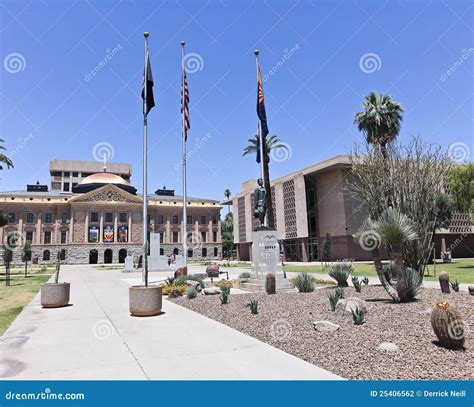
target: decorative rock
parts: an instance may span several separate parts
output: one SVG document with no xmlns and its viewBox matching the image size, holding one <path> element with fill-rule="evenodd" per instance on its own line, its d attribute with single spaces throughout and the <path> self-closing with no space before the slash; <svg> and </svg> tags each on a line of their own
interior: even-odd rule
<svg viewBox="0 0 474 407">
<path fill-rule="evenodd" d="M 183 295 L 181 292 L 182 291 L 176 290 L 172 290 L 169 295 L 168 297 L 171 298 L 175 298 L 179 297 Z"/>
<path fill-rule="evenodd" d="M 314 329 L 318 331 L 325 332 L 333 332 L 339 329 L 340 325 L 333 323 L 329 321 L 321 320 L 322 321 L 317 321 L 313 322 Z"/>
<path fill-rule="evenodd" d="M 222 293 L 220 288 L 215 286 L 212 286 L 204 289 L 204 294 L 207 295 L 214 295 Z"/>
<path fill-rule="evenodd" d="M 179 277 L 187 275 L 187 267 L 182 267 L 180 268 L 179 268 L 175 271 L 174 276 L 175 278 L 179 278 Z"/>
<path fill-rule="evenodd" d="M 198 281 L 190 280 L 186 280 L 185 282 L 188 287 L 195 287 L 196 291 L 199 292 L 201 291 L 201 285 Z"/>
<path fill-rule="evenodd" d="M 219 277 L 219 266 L 216 264 L 209 264 L 211 265 L 207 266 L 206 271 L 208 277 Z"/>
<path fill-rule="evenodd" d="M 384 351 L 391 352 L 395 352 L 399 351 L 399 347 L 394 343 L 390 342 L 382 342 L 378 347 L 379 350 Z"/>
<path fill-rule="evenodd" d="M 357 308 L 361 309 L 365 313 L 369 311 L 372 305 L 365 301 L 358 298 L 353 297 L 345 299 L 341 299 L 337 302 L 336 307 L 336 313 L 342 313 L 345 311 L 348 315 L 352 315 L 352 310 L 355 310 Z"/>
<path fill-rule="evenodd" d="M 474 286 L 468 286 L 468 290 L 470 294 L 470 295 L 474 295 Z"/>
<path fill-rule="evenodd" d="M 443 294 L 444 293 L 449 294 L 450 292 L 449 278 L 449 274 L 446 272 L 444 271 L 440 273 L 438 278 L 439 278 L 440 287 Z"/>
</svg>

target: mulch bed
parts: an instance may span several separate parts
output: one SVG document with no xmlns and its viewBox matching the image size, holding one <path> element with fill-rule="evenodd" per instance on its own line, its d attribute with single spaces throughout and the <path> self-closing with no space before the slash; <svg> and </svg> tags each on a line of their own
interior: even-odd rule
<svg viewBox="0 0 474 407">
<path fill-rule="evenodd" d="M 172 300 L 177 304 L 197 312 L 300 358 L 348 379 L 374 380 L 413 379 L 441 380 L 474 379 L 474 297 L 462 292 L 446 295 L 435 289 L 422 289 L 416 302 L 394 304 L 381 286 L 364 286 L 359 294 L 352 288 L 347 288 L 345 297 L 357 297 L 370 302 L 373 306 L 366 316 L 364 325 L 355 326 L 351 317 L 334 313 L 330 310 L 327 291 L 335 288 L 319 289 L 312 293 L 279 293 L 271 296 L 264 293 L 230 295 L 230 303 L 222 306 L 217 295 L 208 296 L 200 295 L 192 300 L 182 297 Z M 446 300 L 460 312 L 468 329 L 464 350 L 456 351 L 446 349 L 437 345 L 437 339 L 430 325 L 430 311 L 436 301 Z M 312 327 L 315 320 L 328 320 L 341 326 L 336 332 L 318 332 Z M 393 342 L 400 348 L 395 352 L 382 351 L 377 348 L 383 342 Z M 252 315 L 247 305 L 251 299 L 258 299 L 258 315 Z"/>
</svg>

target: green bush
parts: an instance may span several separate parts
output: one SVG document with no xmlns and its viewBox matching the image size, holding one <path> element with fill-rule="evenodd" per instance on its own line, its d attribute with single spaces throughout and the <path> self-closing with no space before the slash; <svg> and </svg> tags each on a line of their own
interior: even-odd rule
<svg viewBox="0 0 474 407">
<path fill-rule="evenodd" d="M 184 275 L 174 280 L 174 284 L 177 285 L 182 285 L 186 284 L 186 281 L 189 280 L 198 282 L 201 286 L 203 289 L 205 286 L 205 284 L 202 278 L 202 277 L 194 275 Z"/>
<path fill-rule="evenodd" d="M 193 286 L 192 286 L 187 289 L 187 293 L 186 294 L 188 299 L 193 299 L 197 297 L 198 293 L 195 287 Z"/>
<path fill-rule="evenodd" d="M 315 281 L 314 277 L 310 274 L 306 272 L 302 272 L 297 275 L 293 280 L 293 282 L 297 288 L 299 292 L 313 292 L 315 288 Z"/>
<path fill-rule="evenodd" d="M 250 272 L 243 272 L 239 274 L 238 278 L 241 279 L 249 279 L 251 276 Z"/>
<path fill-rule="evenodd" d="M 344 261 L 340 261 L 331 266 L 328 275 L 332 278 L 337 282 L 340 287 L 347 287 L 348 285 L 347 280 L 352 274 L 354 270 L 351 262 Z"/>
</svg>

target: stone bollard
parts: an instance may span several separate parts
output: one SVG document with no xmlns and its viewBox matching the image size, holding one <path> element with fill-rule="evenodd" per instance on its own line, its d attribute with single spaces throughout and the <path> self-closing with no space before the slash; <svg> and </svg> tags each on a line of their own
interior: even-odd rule
<svg viewBox="0 0 474 407">
<path fill-rule="evenodd" d="M 443 271 L 439 275 L 439 280 L 440 286 L 442 293 L 446 293 L 449 294 L 450 292 L 449 278 L 449 274 L 448 273 Z"/>
</svg>

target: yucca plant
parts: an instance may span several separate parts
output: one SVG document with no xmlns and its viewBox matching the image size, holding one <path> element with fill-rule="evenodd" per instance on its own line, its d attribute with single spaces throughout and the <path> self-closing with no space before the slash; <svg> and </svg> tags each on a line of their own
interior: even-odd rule
<svg viewBox="0 0 474 407">
<path fill-rule="evenodd" d="M 344 299 L 345 297 L 345 292 L 344 288 L 340 287 L 337 287 L 335 291 L 335 292 L 338 297 L 338 299 Z"/>
<path fill-rule="evenodd" d="M 313 292 L 315 288 L 315 281 L 313 276 L 306 272 L 303 272 L 298 274 L 296 278 L 293 281 L 299 292 Z"/>
<path fill-rule="evenodd" d="M 364 323 L 364 319 L 365 315 L 363 310 L 358 307 L 351 309 L 354 323 L 356 325 L 361 325 Z"/>
<path fill-rule="evenodd" d="M 358 277 L 353 276 L 352 278 L 352 282 L 356 291 L 357 292 L 361 292 L 362 286 L 361 282 L 358 278 Z"/>
<path fill-rule="evenodd" d="M 198 293 L 196 287 L 192 286 L 190 286 L 187 290 L 187 291 L 186 295 L 188 299 L 193 299 L 197 297 Z"/>
<path fill-rule="evenodd" d="M 338 301 L 339 301 L 339 298 L 336 292 L 334 294 L 328 293 L 328 297 L 330 304 L 331 310 L 334 311 L 336 310 L 336 306 Z"/>
<path fill-rule="evenodd" d="M 362 280 L 362 282 L 364 285 L 368 285 L 369 283 L 369 279 L 366 275 Z"/>
<path fill-rule="evenodd" d="M 455 292 L 459 292 L 459 283 L 457 279 L 455 280 L 457 281 L 450 283 L 451 287 Z"/>
<path fill-rule="evenodd" d="M 252 299 L 248 305 L 250 307 L 251 313 L 251 314 L 255 315 L 258 314 L 258 300 L 254 299 Z"/>
<path fill-rule="evenodd" d="M 230 292 L 230 287 L 226 285 L 221 287 L 220 286 L 221 292 L 219 296 L 222 305 L 223 304 L 228 304 L 229 300 Z"/>
<path fill-rule="evenodd" d="M 347 280 L 352 274 L 354 270 L 351 262 L 345 261 L 339 261 L 330 267 L 328 275 L 338 282 L 338 286 L 343 287 L 347 287 L 348 285 Z"/>
</svg>

